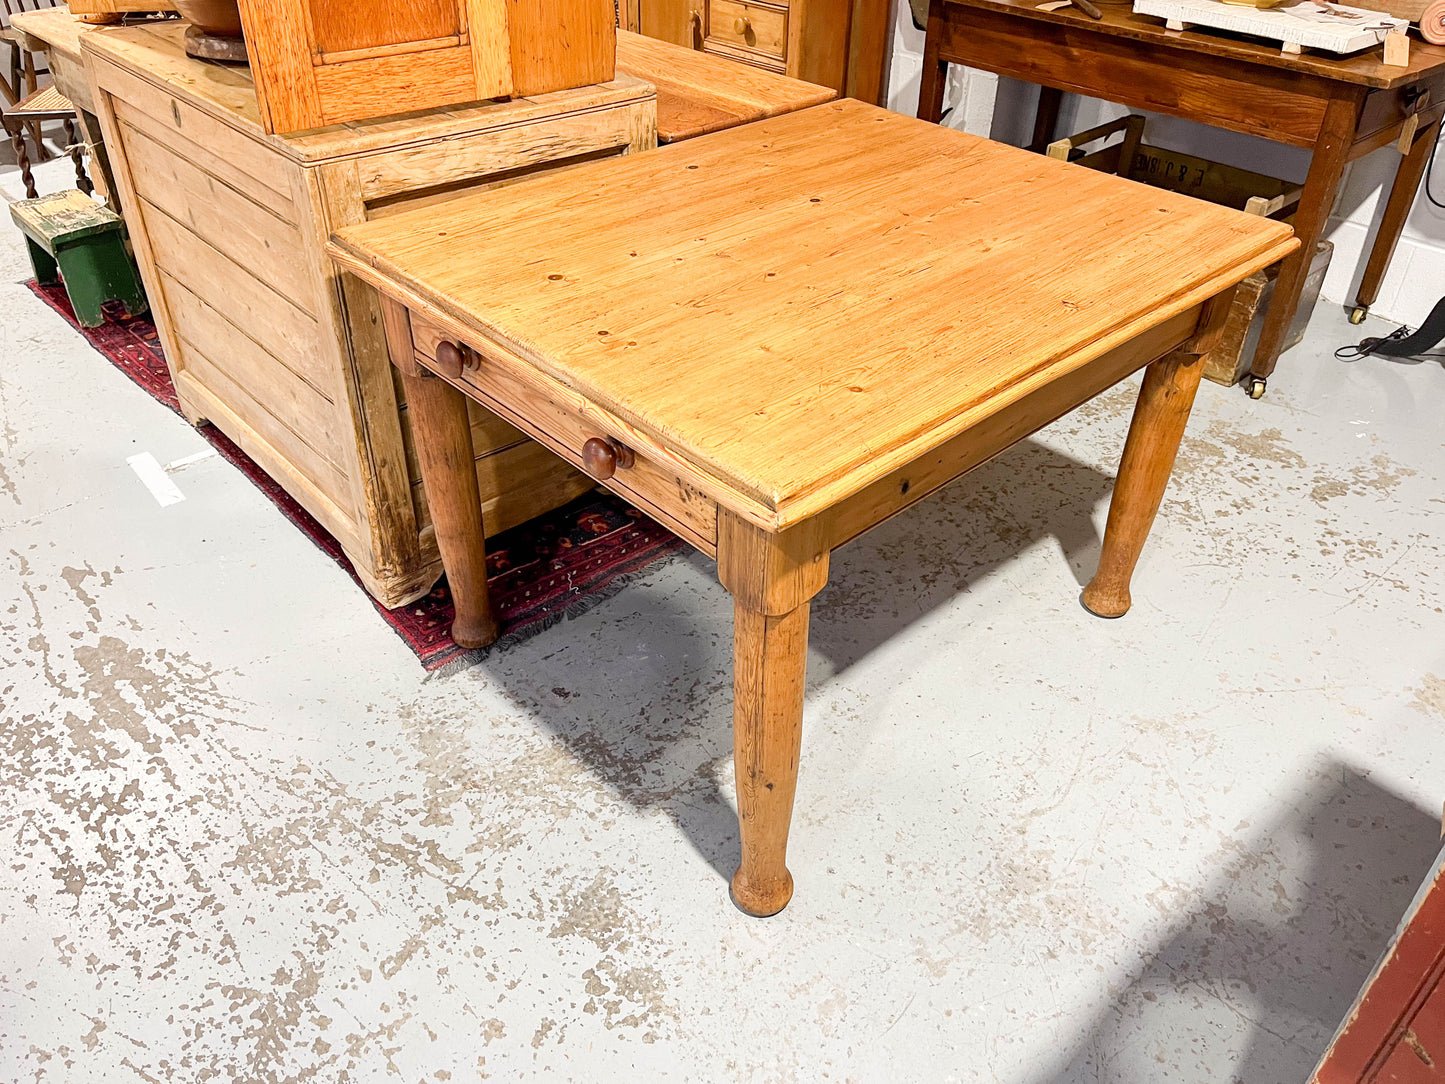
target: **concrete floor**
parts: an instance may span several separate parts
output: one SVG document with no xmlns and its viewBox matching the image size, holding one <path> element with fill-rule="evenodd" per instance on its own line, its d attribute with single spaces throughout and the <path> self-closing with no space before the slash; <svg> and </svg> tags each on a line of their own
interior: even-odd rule
<svg viewBox="0 0 1445 1084">
<path fill-rule="evenodd" d="M 1445 447 L 1445 373 L 1437 363 L 1336 362 L 1330 350 L 1358 333 L 1326 305 L 1261 402 L 1206 384 L 1125 620 L 1094 620 L 1076 602 L 1094 562 L 1134 385 L 1122 387 L 836 555 L 832 583 L 815 605 L 801 782 L 790 859 L 798 894 L 776 919 L 747 919 L 725 895 L 737 848 L 730 775 L 730 607 L 706 559 L 675 558 L 592 610 L 448 679 L 429 679 L 352 584 L 229 465 L 211 456 L 172 473 L 186 500 L 162 509 L 125 462 L 144 451 L 166 464 L 208 449 L 197 434 L 134 387 L 28 293 L 18 235 L 0 227 L 0 854 L 0 1079 L 22 1081 L 726 1080 L 730 1081 L 1289 1082 L 1304 1080 L 1438 850 L 1445 771 Z"/>
</svg>

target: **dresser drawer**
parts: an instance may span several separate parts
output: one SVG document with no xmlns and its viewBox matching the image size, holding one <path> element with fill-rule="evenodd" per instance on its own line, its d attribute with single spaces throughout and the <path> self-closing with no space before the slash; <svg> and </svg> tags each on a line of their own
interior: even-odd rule
<svg viewBox="0 0 1445 1084">
<path fill-rule="evenodd" d="M 708 15 L 708 41 L 758 52 L 781 60 L 785 58 L 787 38 L 787 10 L 739 0 L 709 0 Z"/>
<path fill-rule="evenodd" d="M 545 388 L 548 379 L 528 372 L 513 359 L 488 355 L 480 349 L 454 382 L 473 399 L 634 505 L 709 556 L 716 556 L 717 503 L 681 479 L 664 464 L 654 462 L 625 444 L 626 429 L 614 419 L 586 416 L 568 406 L 572 398 L 561 387 Z M 412 316 L 413 344 L 419 363 L 433 369 L 439 342 L 456 340 L 414 312 Z M 603 453 L 608 469 L 598 473 L 596 458 L 589 460 L 588 444 L 609 446 Z"/>
</svg>

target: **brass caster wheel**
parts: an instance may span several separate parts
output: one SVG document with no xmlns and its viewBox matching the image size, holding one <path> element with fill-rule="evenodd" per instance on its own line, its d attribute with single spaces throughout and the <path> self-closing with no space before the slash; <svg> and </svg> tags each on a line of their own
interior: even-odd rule
<svg viewBox="0 0 1445 1084">
<path fill-rule="evenodd" d="M 1349 318 L 1351 324 L 1358 325 L 1362 323 L 1368 313 L 1368 306 L 1356 306 L 1351 312 Z"/>
<path fill-rule="evenodd" d="M 1256 376 L 1248 376 L 1244 382 L 1244 386 L 1247 393 L 1252 400 L 1259 400 L 1264 396 L 1267 386 L 1267 382 L 1265 378 Z"/>
</svg>

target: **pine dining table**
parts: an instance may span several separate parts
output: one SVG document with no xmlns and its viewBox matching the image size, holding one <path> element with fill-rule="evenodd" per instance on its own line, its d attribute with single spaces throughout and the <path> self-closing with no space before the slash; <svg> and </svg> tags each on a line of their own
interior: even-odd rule
<svg viewBox="0 0 1445 1084">
<path fill-rule="evenodd" d="M 1089 611 L 1114 618 L 1129 610 L 1131 575 L 1160 505 L 1203 368 L 1238 282 L 1297 248 L 1289 227 L 952 131 L 846 99 L 652 151 L 595 163 L 341 229 L 328 245 L 333 260 L 381 293 L 388 346 L 405 388 L 424 485 L 457 612 L 452 634 L 460 645 L 486 645 L 498 635 L 486 591 L 483 527 L 470 443 L 469 400 L 501 416 L 714 559 L 734 609 L 734 751 L 742 857 L 730 889 L 740 909 L 762 917 L 784 909 L 794 890 L 785 859 L 799 764 L 810 602 L 828 581 L 830 552 L 1144 368 L 1145 372 L 1113 493 L 1099 566 L 1082 599 Z"/>
</svg>

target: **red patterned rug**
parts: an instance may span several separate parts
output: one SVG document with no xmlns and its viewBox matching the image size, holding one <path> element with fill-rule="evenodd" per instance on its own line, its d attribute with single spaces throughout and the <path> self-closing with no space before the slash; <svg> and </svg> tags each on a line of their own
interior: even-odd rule
<svg viewBox="0 0 1445 1084">
<path fill-rule="evenodd" d="M 501 645 L 513 644 L 600 600 L 622 585 L 624 578 L 685 547 L 685 543 L 612 494 L 598 489 L 555 511 L 494 537 L 488 545 L 489 586 L 502 629 Z M 154 325 L 146 318 L 127 319 L 112 313 L 99 328 L 83 329 L 78 326 L 63 286 L 40 286 L 32 281 L 31 290 L 80 331 L 113 364 L 157 400 L 179 414 L 179 405 Z M 408 644 L 428 671 L 435 671 L 479 654 L 456 646 L 449 633 L 454 608 L 444 579 L 426 597 L 394 611 L 372 602 L 383 619 Z M 336 540 L 236 445 L 212 425 L 198 430 L 224 458 L 240 469 L 296 525 L 361 586 Z"/>
</svg>

